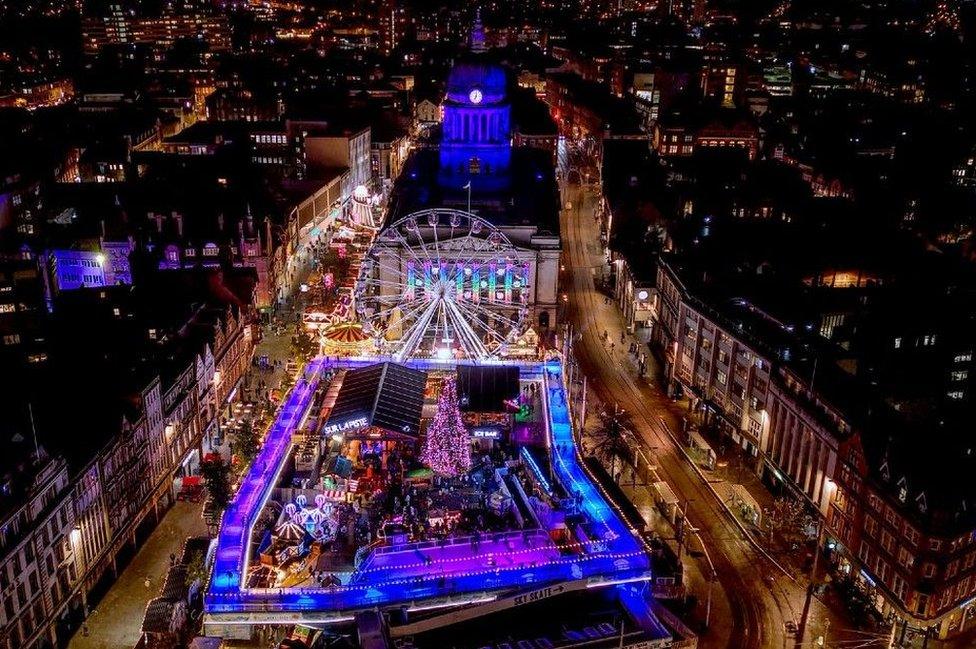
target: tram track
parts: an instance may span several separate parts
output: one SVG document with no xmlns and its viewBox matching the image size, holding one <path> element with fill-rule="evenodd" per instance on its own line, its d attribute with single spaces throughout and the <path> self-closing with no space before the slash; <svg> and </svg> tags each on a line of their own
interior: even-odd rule
<svg viewBox="0 0 976 649">
<path fill-rule="evenodd" d="M 567 316 L 580 336 L 574 347 L 581 369 L 591 379 L 590 386 L 604 403 L 617 403 L 630 413 L 633 431 L 647 447 L 658 449 L 653 453 L 659 474 L 686 505 L 688 522 L 695 527 L 709 551 L 715 570 L 715 579 L 727 604 L 731 623 L 727 634 L 711 633 L 701 638 L 701 646 L 746 649 L 782 646 L 785 621 L 795 619 L 790 590 L 797 589 L 792 582 L 783 583 L 775 578 L 779 568 L 760 552 L 732 521 L 709 487 L 689 464 L 658 418 L 671 416 L 666 396 L 633 376 L 605 345 L 601 333 L 606 329 L 597 323 L 604 297 L 595 290 L 591 272 L 593 255 L 586 250 L 595 240 L 592 233 L 583 230 L 590 213 L 584 209 L 585 195 L 578 187 L 572 201 L 578 206 L 574 214 L 565 209 L 562 214 L 564 238 L 570 276 L 565 289 L 569 296 Z"/>
</svg>

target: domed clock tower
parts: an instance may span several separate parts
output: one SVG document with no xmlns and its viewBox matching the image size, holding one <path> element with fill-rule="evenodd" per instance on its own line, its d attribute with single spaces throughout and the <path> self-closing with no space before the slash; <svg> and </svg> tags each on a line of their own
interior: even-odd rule
<svg viewBox="0 0 976 649">
<path fill-rule="evenodd" d="M 506 186 L 511 156 L 510 106 L 507 100 L 507 84 L 506 73 L 500 66 L 484 62 L 478 59 L 460 61 L 452 70 L 448 78 L 444 104 L 443 135 L 440 151 L 440 181 L 446 186 L 455 185 L 460 188 L 470 181 L 474 190 L 491 190 Z"/>
</svg>

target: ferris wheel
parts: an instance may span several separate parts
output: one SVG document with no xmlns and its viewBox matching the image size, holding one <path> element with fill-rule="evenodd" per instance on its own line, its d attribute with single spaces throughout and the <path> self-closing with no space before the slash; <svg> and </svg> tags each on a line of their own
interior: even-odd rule
<svg viewBox="0 0 976 649">
<path fill-rule="evenodd" d="M 413 213 L 395 222 L 380 232 L 363 260 L 354 291 L 355 311 L 364 329 L 373 339 L 379 351 L 391 354 L 398 360 L 420 357 L 483 359 L 503 355 L 507 347 L 521 332 L 529 299 L 529 261 L 519 258 L 518 252 L 506 235 L 488 221 L 469 212 L 451 209 L 431 209 Z"/>
</svg>

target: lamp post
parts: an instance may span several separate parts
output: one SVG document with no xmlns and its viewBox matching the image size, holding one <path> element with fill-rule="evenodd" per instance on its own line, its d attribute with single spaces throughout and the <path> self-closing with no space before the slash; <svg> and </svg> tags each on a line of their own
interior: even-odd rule
<svg viewBox="0 0 976 649">
<path fill-rule="evenodd" d="M 802 612 L 795 639 L 795 649 L 802 649 L 804 635 L 811 605 L 816 581 L 824 529 L 824 519 L 818 521 L 816 545 L 810 576 L 810 581 L 807 587 L 804 605 Z M 826 478 L 826 485 L 829 492 L 828 497 L 828 508 L 830 500 L 830 494 L 836 486 L 832 479 Z"/>
</svg>

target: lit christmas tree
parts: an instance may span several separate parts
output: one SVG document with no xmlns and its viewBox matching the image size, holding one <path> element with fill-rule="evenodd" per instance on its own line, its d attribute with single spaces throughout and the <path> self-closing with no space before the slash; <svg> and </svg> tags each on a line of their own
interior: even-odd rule
<svg viewBox="0 0 976 649">
<path fill-rule="evenodd" d="M 435 416 L 427 431 L 421 459 L 438 474 L 452 477 L 467 472 L 471 466 L 470 441 L 461 416 L 455 380 L 451 378 L 444 380 Z"/>
</svg>

